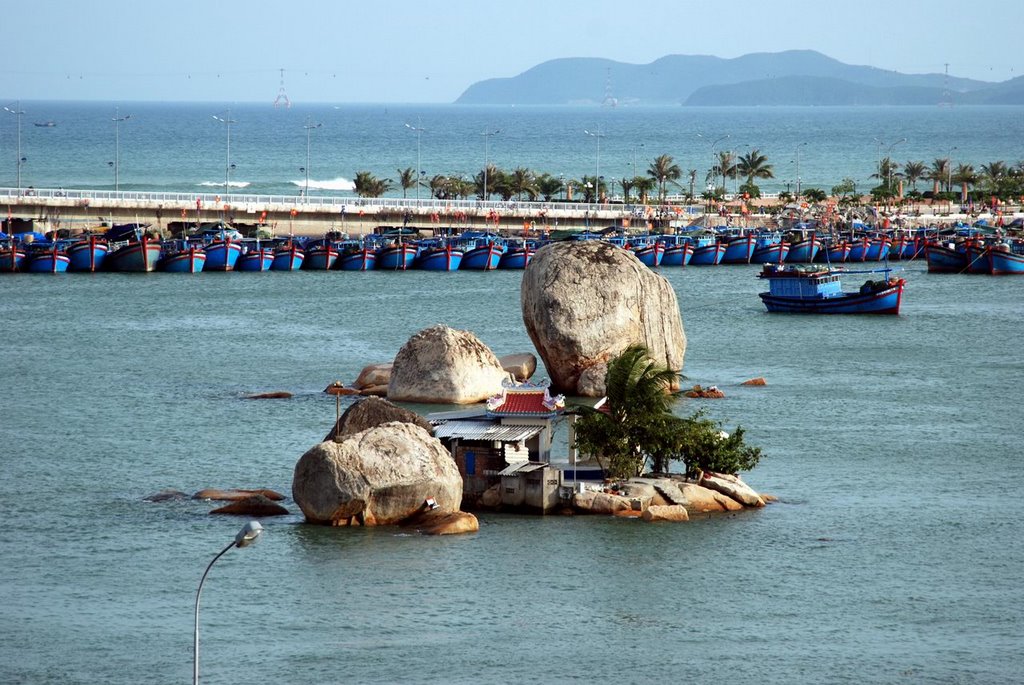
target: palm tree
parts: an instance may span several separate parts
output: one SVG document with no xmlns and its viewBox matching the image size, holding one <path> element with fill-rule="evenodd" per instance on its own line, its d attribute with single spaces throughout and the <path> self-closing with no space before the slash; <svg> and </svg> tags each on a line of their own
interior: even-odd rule
<svg viewBox="0 0 1024 685">
<path fill-rule="evenodd" d="M 524 193 L 526 193 L 531 201 L 536 198 L 538 194 L 535 175 L 531 170 L 522 167 L 518 167 L 508 177 L 508 184 L 511 191 L 516 194 L 517 199 L 521 200 Z"/>
<path fill-rule="evenodd" d="M 500 180 L 500 177 L 505 173 L 492 164 L 488 164 L 485 170 L 478 172 L 474 178 L 475 186 L 475 191 L 478 197 L 483 200 L 488 200 L 490 195 L 495 192 L 495 182 Z M 486 180 L 486 188 L 488 197 L 484 197 L 484 190 Z"/>
<path fill-rule="evenodd" d="M 605 194 L 606 188 L 603 176 L 597 179 L 592 176 L 583 176 L 575 185 L 582 189 L 584 195 L 583 202 L 588 203 L 596 203 Z"/>
<path fill-rule="evenodd" d="M 746 178 L 746 185 L 753 186 L 755 178 L 762 179 L 769 179 L 774 177 L 772 165 L 767 163 L 767 156 L 760 154 L 759 149 L 753 149 L 749 153 L 740 156 L 736 168 L 736 174 Z"/>
<path fill-rule="evenodd" d="M 722 177 L 722 185 L 724 189 L 727 178 L 736 178 L 736 167 L 735 158 L 732 152 L 724 150 L 718 153 L 718 161 L 711 170 L 710 174 L 713 179 L 717 179 L 718 175 Z"/>
<path fill-rule="evenodd" d="M 403 193 L 403 199 L 407 198 L 407 191 L 412 188 L 415 188 L 418 182 L 417 173 L 415 169 L 410 167 L 405 169 L 397 169 L 398 177 L 398 182 L 402 189 Z"/>
<path fill-rule="evenodd" d="M 536 178 L 536 188 L 540 195 L 545 201 L 550 202 L 552 198 L 564 191 L 565 186 L 562 180 L 545 172 Z"/>
<path fill-rule="evenodd" d="M 623 200 L 625 204 L 629 204 L 631 199 L 630 194 L 634 187 L 633 179 L 623 178 L 618 182 L 623 192 Z"/>
<path fill-rule="evenodd" d="M 646 204 L 650 195 L 656 188 L 656 180 L 648 176 L 635 176 L 632 180 L 633 189 L 637 192 L 639 198 L 642 203 Z"/>
<path fill-rule="evenodd" d="M 576 424 L 576 444 L 584 453 L 592 454 L 601 462 L 607 460 L 607 468 L 614 477 L 622 478 L 636 476 L 641 473 L 652 443 L 659 441 L 658 434 L 666 428 L 666 419 L 675 419 L 670 412 L 676 398 L 672 390 L 678 383 L 678 373 L 654 361 L 646 347 L 634 344 L 609 361 L 605 379 L 605 386 L 607 412 L 581 408 L 582 417 Z"/>
<path fill-rule="evenodd" d="M 669 181 L 675 183 L 680 177 L 682 173 L 680 167 L 676 164 L 671 156 L 664 154 L 654 159 L 646 173 L 653 178 L 658 185 L 659 195 L 661 202 L 665 202 L 666 192 L 666 185 Z"/>
<path fill-rule="evenodd" d="M 354 181 L 354 187 L 356 194 L 362 197 L 367 197 L 374 198 L 382 196 L 391 189 L 392 183 L 391 179 L 379 179 L 371 173 L 367 171 L 358 171 Z"/>
<path fill-rule="evenodd" d="M 904 166 L 903 171 L 904 176 L 910 185 L 912 190 L 916 192 L 916 183 L 921 179 L 925 177 L 927 172 L 927 167 L 923 161 L 907 161 Z"/>
<path fill-rule="evenodd" d="M 826 191 L 816 188 L 807 188 L 802 191 L 802 196 L 810 202 L 823 202 L 827 197 Z"/>
<path fill-rule="evenodd" d="M 972 165 L 968 164 L 961 164 L 956 167 L 951 176 L 951 181 L 960 184 L 961 188 L 961 201 L 966 200 L 968 193 L 968 188 L 973 185 L 979 180 L 979 176 L 975 171 Z M 982 165 L 984 170 L 986 165 Z"/>
<path fill-rule="evenodd" d="M 950 191 L 948 187 L 950 174 L 950 161 L 947 157 L 933 160 L 930 170 L 926 172 L 926 179 L 933 181 L 933 194 L 936 195 L 940 192 L 941 187 L 946 186 L 946 192 Z"/>
</svg>

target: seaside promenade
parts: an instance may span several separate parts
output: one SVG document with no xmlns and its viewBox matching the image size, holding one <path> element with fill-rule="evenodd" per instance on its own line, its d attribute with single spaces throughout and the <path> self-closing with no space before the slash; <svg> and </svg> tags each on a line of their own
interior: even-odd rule
<svg viewBox="0 0 1024 685">
<path fill-rule="evenodd" d="M 670 197 L 665 205 L 614 203 L 453 200 L 319 196 L 149 192 L 58 189 L 0 188 L 0 201 L 6 218 L 32 219 L 37 231 L 86 229 L 106 224 L 137 222 L 148 223 L 163 231 L 173 222 L 209 222 L 221 220 L 240 225 L 269 224 L 276 235 L 321 235 L 330 230 L 356 235 L 371 233 L 378 226 L 452 227 L 513 233 L 527 229 L 538 231 L 600 229 L 610 225 L 622 225 L 642 231 L 656 221 L 660 226 L 723 225 L 765 226 L 771 222 L 771 210 L 781 203 L 777 198 L 763 198 L 750 204 L 749 213 L 741 213 L 740 201 L 732 200 L 712 208 Z M 943 203 L 933 206 L 922 205 L 901 215 L 910 226 L 996 218 L 991 212 L 964 214 L 959 206 Z M 1021 214 L 1021 207 L 1003 207 L 1002 218 L 1008 222 Z"/>
</svg>

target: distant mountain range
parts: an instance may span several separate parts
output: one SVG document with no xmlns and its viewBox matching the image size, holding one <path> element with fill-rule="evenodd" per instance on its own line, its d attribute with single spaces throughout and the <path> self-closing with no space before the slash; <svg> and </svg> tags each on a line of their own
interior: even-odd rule
<svg viewBox="0 0 1024 685">
<path fill-rule="evenodd" d="M 472 84 L 455 102 L 459 104 L 505 104 L 538 105 L 587 104 L 719 106 L 734 105 L 757 106 L 801 105 L 806 106 L 851 105 L 1024 104 L 1024 76 L 999 83 L 952 77 L 940 73 L 910 74 L 842 63 L 815 51 L 797 50 L 774 53 L 755 53 L 732 59 L 695 55 L 670 55 L 641 66 L 596 58 L 564 58 L 544 62 L 515 77 L 489 79 Z"/>
</svg>

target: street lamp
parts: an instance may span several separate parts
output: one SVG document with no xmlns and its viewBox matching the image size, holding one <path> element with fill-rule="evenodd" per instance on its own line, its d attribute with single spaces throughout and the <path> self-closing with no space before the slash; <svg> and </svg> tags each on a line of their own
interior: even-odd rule
<svg viewBox="0 0 1024 685">
<path fill-rule="evenodd" d="M 889 161 L 887 172 L 887 188 L 888 194 L 892 194 L 892 162 L 890 158 L 891 153 L 894 147 L 899 144 L 908 140 L 905 137 L 889 145 L 887 150 L 886 157 Z"/>
<path fill-rule="evenodd" d="M 305 180 L 304 197 L 308 197 L 309 185 L 310 151 L 310 135 L 312 130 L 321 127 L 322 123 L 313 124 L 308 116 L 304 127 L 306 134 L 306 166 L 302 169 L 305 173 Z"/>
<path fill-rule="evenodd" d="M 592 132 L 588 130 L 584 130 L 584 134 L 595 138 L 597 143 L 597 162 L 595 178 L 595 193 L 594 197 L 595 203 L 600 203 L 600 141 L 605 135 L 600 130 L 600 126 L 596 132 Z"/>
<path fill-rule="evenodd" d="M 199 679 L 199 611 L 202 588 L 207 575 L 215 562 L 229 550 L 234 547 L 245 547 L 255 542 L 264 530 L 258 521 L 250 521 L 244 525 L 236 535 L 233 541 L 216 555 L 206 568 L 200 581 L 196 596 L 194 634 L 194 658 L 193 681 L 194 685 L 198 685 Z"/>
<path fill-rule="evenodd" d="M 405 127 L 416 133 L 417 139 L 417 157 L 416 190 L 416 200 L 418 201 L 420 198 L 421 173 L 420 169 L 421 163 L 421 134 L 425 129 L 418 125 L 414 127 L 407 123 L 406 122 Z M 486 173 L 486 160 L 485 162 L 485 175 Z M 418 119 L 417 123 L 419 124 L 420 120 Z"/>
<path fill-rule="evenodd" d="M 946 192 L 952 192 L 951 179 L 952 165 L 952 161 L 951 157 L 952 151 L 959 149 L 957 146 L 952 146 L 947 153 L 946 163 L 947 165 L 947 183 Z"/>
<path fill-rule="evenodd" d="M 236 121 L 230 118 L 230 109 L 225 111 L 225 116 L 211 115 L 216 120 L 226 125 L 226 154 L 225 187 L 224 192 L 225 196 L 229 194 L 230 178 L 230 172 L 233 167 L 230 160 L 230 138 L 231 124 L 236 123 Z"/>
<path fill-rule="evenodd" d="M 633 160 L 632 159 L 633 175 L 635 178 L 637 175 L 637 166 L 636 155 L 637 147 L 644 148 L 644 144 L 642 143 L 637 146 L 633 146 L 632 150 L 632 154 Z"/>
<path fill-rule="evenodd" d="M 498 129 L 493 131 L 486 131 L 479 134 L 484 137 L 485 143 L 485 161 L 483 173 L 483 199 L 485 202 L 488 198 L 488 146 L 489 140 L 492 136 L 500 134 L 502 130 Z"/>
<path fill-rule="evenodd" d="M 801 147 L 808 144 L 805 141 L 798 144 L 796 148 L 796 199 L 798 203 L 801 195 L 801 173 L 800 169 L 801 153 Z"/>
<path fill-rule="evenodd" d="M 17 147 L 16 168 L 18 195 L 20 195 L 22 186 L 21 173 L 22 166 L 26 159 L 21 153 L 21 124 L 22 116 L 25 112 L 21 110 L 20 100 L 13 104 L 16 109 L 11 109 L 9 105 L 3 107 L 4 111 L 17 116 Z"/>
<path fill-rule="evenodd" d="M 115 124 L 115 155 L 112 164 L 114 171 L 115 189 L 115 193 L 119 191 L 119 124 L 132 118 L 130 114 L 122 116 L 119 115 L 119 108 L 115 108 L 115 116 L 112 120 Z"/>
<path fill-rule="evenodd" d="M 709 149 L 712 160 L 712 172 L 714 172 L 714 147 L 719 143 L 729 138 L 731 134 L 725 134 L 710 143 Z M 718 175 L 713 173 L 712 176 L 712 182 L 717 188 L 716 180 Z M 706 138 L 701 134 L 697 132 L 697 137 L 702 138 Z M 725 171 L 723 168 L 723 184 L 724 186 L 725 175 Z M 712 189 L 712 195 L 714 190 Z"/>
</svg>

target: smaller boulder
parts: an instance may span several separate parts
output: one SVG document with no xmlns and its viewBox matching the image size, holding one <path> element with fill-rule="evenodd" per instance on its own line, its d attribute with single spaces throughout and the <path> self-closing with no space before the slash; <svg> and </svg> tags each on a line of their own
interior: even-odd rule
<svg viewBox="0 0 1024 685">
<path fill-rule="evenodd" d="M 345 386 L 340 381 L 336 381 L 325 388 L 324 393 L 337 396 L 354 395 L 359 395 L 359 390 L 355 388 L 350 388 Z"/>
<path fill-rule="evenodd" d="M 154 502 L 177 501 L 188 499 L 188 495 L 185 493 L 175 489 L 168 488 L 144 497 L 143 500 L 149 502 Z"/>
<path fill-rule="evenodd" d="M 418 532 L 425 535 L 445 535 L 470 533 L 479 531 L 479 521 L 473 514 L 459 511 L 437 514 L 431 511 L 426 513 L 413 524 Z"/>
<path fill-rule="evenodd" d="M 735 475 L 705 472 L 701 478 L 700 485 L 723 494 L 748 507 L 764 507 L 765 503 L 761 496 Z"/>
<path fill-rule="evenodd" d="M 577 393 L 582 396 L 587 397 L 602 397 L 606 394 L 605 378 L 607 374 L 607 362 L 598 362 L 583 370 L 580 374 L 577 386 Z"/>
<path fill-rule="evenodd" d="M 733 511 L 743 510 L 743 505 L 729 497 L 718 492 L 692 483 L 683 483 L 679 488 L 686 502 L 685 507 L 690 515 L 701 513 Z"/>
<path fill-rule="evenodd" d="M 746 386 L 766 386 L 766 380 L 762 377 L 757 377 L 755 378 L 749 379 L 741 383 L 741 385 Z"/>
<path fill-rule="evenodd" d="M 711 398 L 716 399 L 725 397 L 725 395 L 718 387 L 713 385 L 705 388 L 699 385 L 695 385 L 689 390 L 683 392 L 684 397 L 697 398 Z"/>
<path fill-rule="evenodd" d="M 239 501 L 254 495 L 261 495 L 272 501 L 280 501 L 284 499 L 284 495 L 269 489 L 232 489 L 224 490 L 212 488 L 206 488 L 195 493 L 191 498 L 197 500 L 234 501 Z"/>
<path fill-rule="evenodd" d="M 518 353 L 499 357 L 499 363 L 504 370 L 512 375 L 517 382 L 523 382 L 532 377 L 536 370 L 537 366 L 537 360 L 536 356 L 530 353 Z"/>
<path fill-rule="evenodd" d="M 353 384 L 354 387 L 360 390 L 375 386 L 385 386 L 389 383 L 393 365 L 391 362 L 367 365 L 361 372 Z"/>
<path fill-rule="evenodd" d="M 262 495 L 257 494 L 231 503 L 222 507 L 212 510 L 210 514 L 224 514 L 263 517 L 288 515 L 289 511 L 284 507 L 274 502 Z"/>
<path fill-rule="evenodd" d="M 374 385 L 359 389 L 359 394 L 363 396 L 388 397 L 388 385 Z"/>
<path fill-rule="evenodd" d="M 479 506 L 490 509 L 495 509 L 499 507 L 501 503 L 501 484 L 497 483 L 483 492 L 478 502 Z"/>
<path fill-rule="evenodd" d="M 244 399 L 287 399 L 293 397 L 293 393 L 285 391 L 271 391 L 273 392 L 268 392 L 248 395 Z"/>
<path fill-rule="evenodd" d="M 689 520 L 689 516 L 685 507 L 681 505 L 667 505 L 663 506 L 653 505 L 644 510 L 642 517 L 644 521 L 651 522 L 669 521 L 676 522 L 683 522 Z"/>
<path fill-rule="evenodd" d="M 433 427 L 425 418 L 414 412 L 377 397 L 367 397 L 356 402 L 347 408 L 324 440 L 334 440 L 339 442 L 348 436 L 378 426 L 395 421 L 414 424 L 433 434 Z"/>
</svg>

